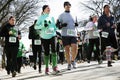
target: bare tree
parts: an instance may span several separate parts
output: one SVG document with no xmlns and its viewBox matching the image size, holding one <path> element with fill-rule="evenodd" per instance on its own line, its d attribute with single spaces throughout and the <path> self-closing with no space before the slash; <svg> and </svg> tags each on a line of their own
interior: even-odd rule
<svg viewBox="0 0 120 80">
<path fill-rule="evenodd" d="M 0 6 L 1 4 L 0 9 L 0 22 L 1 24 L 5 22 L 6 21 L 5 18 L 9 13 L 9 6 L 12 1 L 15 1 L 13 0 L 0 0 Z"/>
<path fill-rule="evenodd" d="M 118 11 L 120 10 L 120 0 L 91 0 L 87 2 L 86 1 L 86 5 L 85 3 L 81 3 L 82 5 L 86 7 L 86 9 L 87 9 L 96 14 L 99 16 L 103 14 L 103 7 L 105 4 L 109 4 L 110 5 L 112 9 L 111 10 L 111 14 L 115 16 L 116 22 L 120 17 L 120 15 L 118 15 Z"/>
<path fill-rule="evenodd" d="M 35 20 L 35 16 L 37 16 L 40 10 L 39 9 L 41 8 L 41 4 L 39 3 L 44 2 L 46 1 L 44 0 L 13 0 L 10 4 L 10 1 L 8 5 L 7 3 L 6 9 L 5 7 L 0 14 L 1 15 L 0 18 L 0 23 L 2 23 L 6 22 L 7 19 L 9 15 L 14 15 L 16 18 L 16 25 L 21 27 L 18 28 L 21 30 L 25 30 L 26 26 L 30 26 L 33 21 Z M 5 4 L 6 1 L 9 1 L 7 0 L 1 0 L 1 4 Z M 23 23 L 24 25 L 25 26 L 22 25 Z"/>
<path fill-rule="evenodd" d="M 115 21 L 119 21 L 120 19 L 120 0 L 113 0 L 113 2 L 111 2 L 112 7 L 113 9 L 112 13 L 115 17 Z"/>
<path fill-rule="evenodd" d="M 11 3 L 11 2 L 15 0 L 0 0 L 0 2 L 2 6 L 0 8 L 0 13 L 5 9 L 7 5 Z"/>
<path fill-rule="evenodd" d="M 92 1 L 87 1 L 86 4 L 81 2 L 80 4 L 81 4 L 86 7 L 84 8 L 87 9 L 86 11 L 89 11 L 87 10 L 91 11 L 92 13 L 96 13 L 99 17 L 103 12 L 103 8 L 102 10 L 104 3 L 105 0 L 90 0 Z M 88 6 L 88 4 L 89 4 L 89 5 Z"/>
</svg>

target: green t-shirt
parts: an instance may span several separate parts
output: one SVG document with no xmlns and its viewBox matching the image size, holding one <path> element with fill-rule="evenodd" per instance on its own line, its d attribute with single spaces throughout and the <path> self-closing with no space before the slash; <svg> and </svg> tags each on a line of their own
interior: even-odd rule
<svg viewBox="0 0 120 80">
<path fill-rule="evenodd" d="M 25 51 L 25 46 L 24 45 L 20 40 L 19 43 L 19 50 L 17 56 L 18 57 L 22 57 L 23 53 L 24 49 Z"/>
</svg>

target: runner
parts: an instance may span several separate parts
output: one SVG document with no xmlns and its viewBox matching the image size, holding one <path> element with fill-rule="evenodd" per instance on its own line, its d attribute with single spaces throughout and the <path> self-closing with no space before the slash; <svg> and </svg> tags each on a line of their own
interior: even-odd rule
<svg viewBox="0 0 120 80">
<path fill-rule="evenodd" d="M 62 13 L 59 17 L 56 24 L 59 28 L 60 29 L 62 30 L 61 34 L 62 36 L 62 41 L 65 49 L 67 64 L 68 62 L 68 70 L 71 70 L 71 63 L 73 66 L 73 68 L 76 68 L 76 64 L 75 60 L 77 55 L 77 32 L 75 28 L 77 26 L 78 26 L 77 22 L 76 24 L 72 17 L 70 13 L 71 4 L 68 2 L 64 2 L 64 6 L 65 12 Z"/>
<path fill-rule="evenodd" d="M 44 58 L 46 67 L 45 70 L 45 74 L 48 75 L 49 75 L 49 66 L 50 54 L 50 50 L 51 48 L 52 62 L 52 66 L 53 70 L 55 73 L 56 74 L 60 72 L 58 69 L 57 64 L 57 59 L 56 46 L 56 42 L 57 44 L 56 39 L 56 31 L 57 29 L 55 23 L 54 18 L 49 15 L 50 13 L 50 9 L 49 5 L 44 5 L 42 8 L 43 11 L 41 15 L 38 19 L 35 26 L 35 29 L 39 29 L 40 31 L 40 35 L 42 43 L 44 50 Z"/>
</svg>

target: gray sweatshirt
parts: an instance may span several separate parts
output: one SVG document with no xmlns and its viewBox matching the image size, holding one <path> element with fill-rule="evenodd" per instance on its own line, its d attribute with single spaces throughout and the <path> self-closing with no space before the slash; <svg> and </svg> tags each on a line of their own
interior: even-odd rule
<svg viewBox="0 0 120 80">
<path fill-rule="evenodd" d="M 68 12 L 64 12 L 59 16 L 58 20 L 62 23 L 67 23 L 67 26 L 62 28 L 61 31 L 62 29 L 61 34 L 63 36 L 72 36 L 76 37 L 77 35 L 77 31 L 75 27 L 75 23 L 70 13 Z"/>
</svg>

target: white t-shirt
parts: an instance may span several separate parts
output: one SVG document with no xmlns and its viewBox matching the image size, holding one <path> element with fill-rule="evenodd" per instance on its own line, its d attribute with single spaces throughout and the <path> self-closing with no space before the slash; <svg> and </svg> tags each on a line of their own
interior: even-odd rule
<svg viewBox="0 0 120 80">
<path fill-rule="evenodd" d="M 97 26 L 95 24 L 95 22 L 94 24 L 91 20 L 91 22 L 88 22 L 85 27 L 85 30 L 88 31 L 88 35 L 89 39 L 99 38 L 97 37 L 99 36 L 94 36 L 94 33 L 92 32 L 97 31 Z"/>
</svg>

